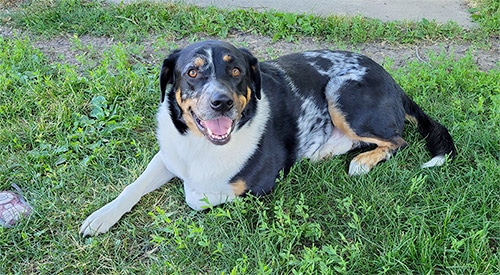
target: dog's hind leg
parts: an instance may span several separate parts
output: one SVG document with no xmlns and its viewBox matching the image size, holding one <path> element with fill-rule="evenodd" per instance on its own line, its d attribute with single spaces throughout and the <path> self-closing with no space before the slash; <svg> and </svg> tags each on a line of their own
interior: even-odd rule
<svg viewBox="0 0 500 275">
<path fill-rule="evenodd" d="M 129 212 L 134 205 L 139 201 L 142 196 L 158 188 L 169 181 L 174 176 L 166 167 L 159 152 L 157 153 L 148 165 L 146 169 L 139 177 L 136 181 L 129 185 L 122 191 L 118 197 L 93 213 L 84 221 L 80 229 L 80 234 L 85 236 L 90 235 L 95 235 L 107 232 L 125 213 Z"/>
<path fill-rule="evenodd" d="M 368 173 L 375 165 L 388 159 L 400 148 L 404 147 L 407 143 L 401 138 L 400 134 L 402 130 L 404 119 L 403 113 L 392 112 L 382 113 L 377 109 L 372 109 L 360 110 L 347 108 L 343 110 L 334 103 L 329 103 L 329 113 L 335 128 L 340 131 L 351 140 L 358 144 L 375 144 L 376 148 L 360 154 L 353 159 L 349 166 L 349 175 L 358 175 Z"/>
<path fill-rule="evenodd" d="M 362 153 L 353 158 L 350 163 L 349 168 L 349 175 L 359 175 L 364 174 L 370 171 L 375 165 L 379 163 L 387 160 L 400 148 L 405 146 L 406 142 L 400 137 L 399 140 L 395 142 L 379 141 L 383 145 L 378 145 L 375 149 Z"/>
</svg>

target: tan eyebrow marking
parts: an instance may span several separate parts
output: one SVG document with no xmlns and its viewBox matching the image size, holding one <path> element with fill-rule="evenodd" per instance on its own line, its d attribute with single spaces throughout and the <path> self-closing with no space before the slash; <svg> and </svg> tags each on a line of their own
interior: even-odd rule
<svg viewBox="0 0 500 275">
<path fill-rule="evenodd" d="M 199 68 L 205 65 L 205 63 L 204 59 L 200 57 L 196 57 L 194 60 L 194 66 L 198 67 Z"/>
</svg>

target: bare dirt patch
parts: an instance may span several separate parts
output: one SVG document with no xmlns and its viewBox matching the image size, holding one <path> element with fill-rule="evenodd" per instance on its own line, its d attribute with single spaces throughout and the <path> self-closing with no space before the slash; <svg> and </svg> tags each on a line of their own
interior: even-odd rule
<svg viewBox="0 0 500 275">
<path fill-rule="evenodd" d="M 339 45 L 333 42 L 322 41 L 308 38 L 301 39 L 296 42 L 273 41 L 269 37 L 245 34 L 238 34 L 227 38 L 226 40 L 240 46 L 248 48 L 261 60 L 272 59 L 284 54 L 301 51 L 326 48 L 350 50 L 364 54 L 382 64 L 389 59 L 395 68 L 405 66 L 409 61 L 427 62 L 429 54 L 435 53 L 448 55 L 452 58 L 462 58 L 468 54 L 472 55 L 480 70 L 487 71 L 494 69 L 500 69 L 500 42 L 498 38 L 491 39 L 489 47 L 476 47 L 469 43 L 442 42 L 430 43 L 431 42 L 408 45 L 399 45 L 382 42 L 376 43 L 368 43 L 353 45 Z M 107 37 L 83 36 L 78 38 L 79 48 L 75 44 L 75 38 L 68 36 L 58 36 L 50 38 L 44 38 L 20 31 L 0 26 L 0 35 L 5 38 L 20 37 L 28 37 L 32 44 L 39 49 L 53 62 L 81 65 L 75 56 L 89 55 L 87 49 L 92 49 L 93 53 L 91 57 L 97 63 L 101 53 L 119 42 Z M 168 53 L 168 49 L 159 49 L 155 37 L 141 41 L 141 52 L 136 56 L 138 61 L 157 65 Z M 168 41 L 182 48 L 191 42 L 193 38 Z M 206 36 L 199 39 L 211 39 Z"/>
</svg>

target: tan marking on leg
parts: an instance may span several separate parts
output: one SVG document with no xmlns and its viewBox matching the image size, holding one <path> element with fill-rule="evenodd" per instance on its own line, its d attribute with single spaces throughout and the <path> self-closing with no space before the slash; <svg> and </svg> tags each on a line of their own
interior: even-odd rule
<svg viewBox="0 0 500 275">
<path fill-rule="evenodd" d="M 247 186 L 245 181 L 241 179 L 240 179 L 233 182 L 232 181 L 231 186 L 233 190 L 235 195 L 238 196 L 242 195 L 247 190 Z"/>
<path fill-rule="evenodd" d="M 378 163 L 384 160 L 388 159 L 392 156 L 391 149 L 387 147 L 378 147 L 374 149 L 373 150 L 362 153 L 354 157 L 352 161 L 354 161 L 360 165 L 367 167 L 369 170 L 375 166 Z"/>
<path fill-rule="evenodd" d="M 349 169 L 349 175 L 358 175 L 367 173 L 375 166 L 380 162 L 386 160 L 390 159 L 395 152 L 400 148 L 406 146 L 407 143 L 402 138 L 398 138 L 396 141 L 389 146 L 379 146 L 374 149 L 360 154 L 353 158 L 350 164 Z"/>
<path fill-rule="evenodd" d="M 388 160 L 397 150 L 397 149 L 406 145 L 407 143 L 400 137 L 396 137 L 391 140 L 386 140 L 375 137 L 362 137 L 356 134 L 347 121 L 344 114 L 340 110 L 330 103 L 328 108 L 333 124 L 337 128 L 349 138 L 354 140 L 377 145 L 375 149 L 362 153 L 353 158 L 350 164 L 349 171 L 349 175 L 358 175 L 367 173 L 378 163 L 384 160 Z"/>
<path fill-rule="evenodd" d="M 177 103 L 180 107 L 182 110 L 183 114 L 183 118 L 186 124 L 191 131 L 192 132 L 196 135 L 202 138 L 203 134 L 200 130 L 199 130 L 193 117 L 191 114 L 191 110 L 192 108 L 196 103 L 196 101 L 192 99 L 188 99 L 184 100 L 182 99 L 181 90 L 182 89 L 178 89 L 175 94 L 176 99 Z"/>
<path fill-rule="evenodd" d="M 330 103 L 328 108 L 330 115 L 332 121 L 335 127 L 337 128 L 349 138 L 355 140 L 367 143 L 372 143 L 382 147 L 389 147 L 394 143 L 373 137 L 364 137 L 358 136 L 350 126 L 348 122 L 346 121 L 345 116 L 340 110 L 331 104 Z"/>
</svg>

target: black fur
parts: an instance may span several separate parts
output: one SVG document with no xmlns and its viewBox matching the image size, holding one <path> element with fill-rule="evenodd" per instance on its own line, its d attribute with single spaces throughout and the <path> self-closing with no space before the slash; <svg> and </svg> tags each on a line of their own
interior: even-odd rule
<svg viewBox="0 0 500 275">
<path fill-rule="evenodd" d="M 388 159 L 407 143 L 401 138 L 405 117 L 416 122 L 433 158 L 421 167 L 430 167 L 444 164 L 446 154 L 453 156 L 457 153 L 452 138 L 446 128 L 426 115 L 403 91 L 383 68 L 367 57 L 350 52 L 325 50 L 305 52 L 284 56 L 276 60 L 260 63 L 248 50 L 240 49 L 222 41 L 206 41 L 193 44 L 174 52 L 164 60 L 160 75 L 161 102 L 157 116 L 158 122 L 157 136 L 160 149 L 141 175 L 123 190 L 118 197 L 92 214 L 83 222 L 80 232 L 84 235 L 93 235 L 105 232 L 138 202 L 141 197 L 177 177 L 183 181 L 186 203 L 196 211 L 230 201 L 249 192 L 259 196 L 272 191 L 280 171 L 287 173 L 295 162 L 303 157 L 318 160 L 341 154 L 364 147 L 368 151 L 357 154 L 350 162 L 349 175 L 365 174 L 376 165 Z"/>
<path fill-rule="evenodd" d="M 328 110 L 330 103 L 326 95 L 328 84 L 337 78 L 347 77 L 336 90 L 329 92 L 335 94 L 337 108 L 359 140 L 352 149 L 364 146 L 373 148 L 373 144 L 365 142 L 363 138 L 370 138 L 394 144 L 393 152 L 407 144 L 401 138 L 406 115 L 416 119 L 420 133 L 426 140 L 428 149 L 433 156 L 448 154 L 454 156 L 456 151 L 452 138 L 447 129 L 427 116 L 404 92 L 389 74 L 379 64 L 364 56 L 342 51 L 321 51 L 288 55 L 272 61 L 260 63 L 247 49 L 237 49 L 219 41 L 209 41 L 174 52 L 164 61 L 160 81 L 163 100 L 167 84 L 173 84 L 168 97 L 172 120 L 180 133 L 189 131 L 182 118 L 182 110 L 176 105 L 174 95 L 175 87 L 182 87 L 180 69 L 174 67 L 184 63 L 183 58 L 192 57 L 194 51 L 202 51 L 207 48 L 212 48 L 214 57 L 229 52 L 240 62 L 244 63 L 246 75 L 241 79 L 235 90 L 242 91 L 246 85 L 252 88 L 252 99 L 243 112 L 237 128 L 252 122 L 263 92 L 270 104 L 268 121 L 266 121 L 265 132 L 258 141 L 258 148 L 248 160 L 242 169 L 232 177 L 232 181 L 243 180 L 247 185 L 247 190 L 257 195 L 268 193 L 274 187 L 276 178 L 281 171 L 287 172 L 296 161 L 305 156 L 298 154 L 302 148 L 315 145 L 305 140 L 299 140 L 298 133 L 303 132 L 312 137 L 323 135 L 327 138 L 333 126 Z M 298 122 L 302 116 L 313 120 L 308 129 L 302 129 Z M 302 108 L 305 100 L 310 100 L 318 112 L 309 115 L 310 110 Z M 217 72 L 218 81 L 225 82 L 234 81 Z M 216 63 L 214 68 L 220 68 L 221 64 Z M 221 62 L 220 59 L 214 58 L 215 62 Z M 330 74 L 322 73 L 331 70 Z"/>
</svg>

